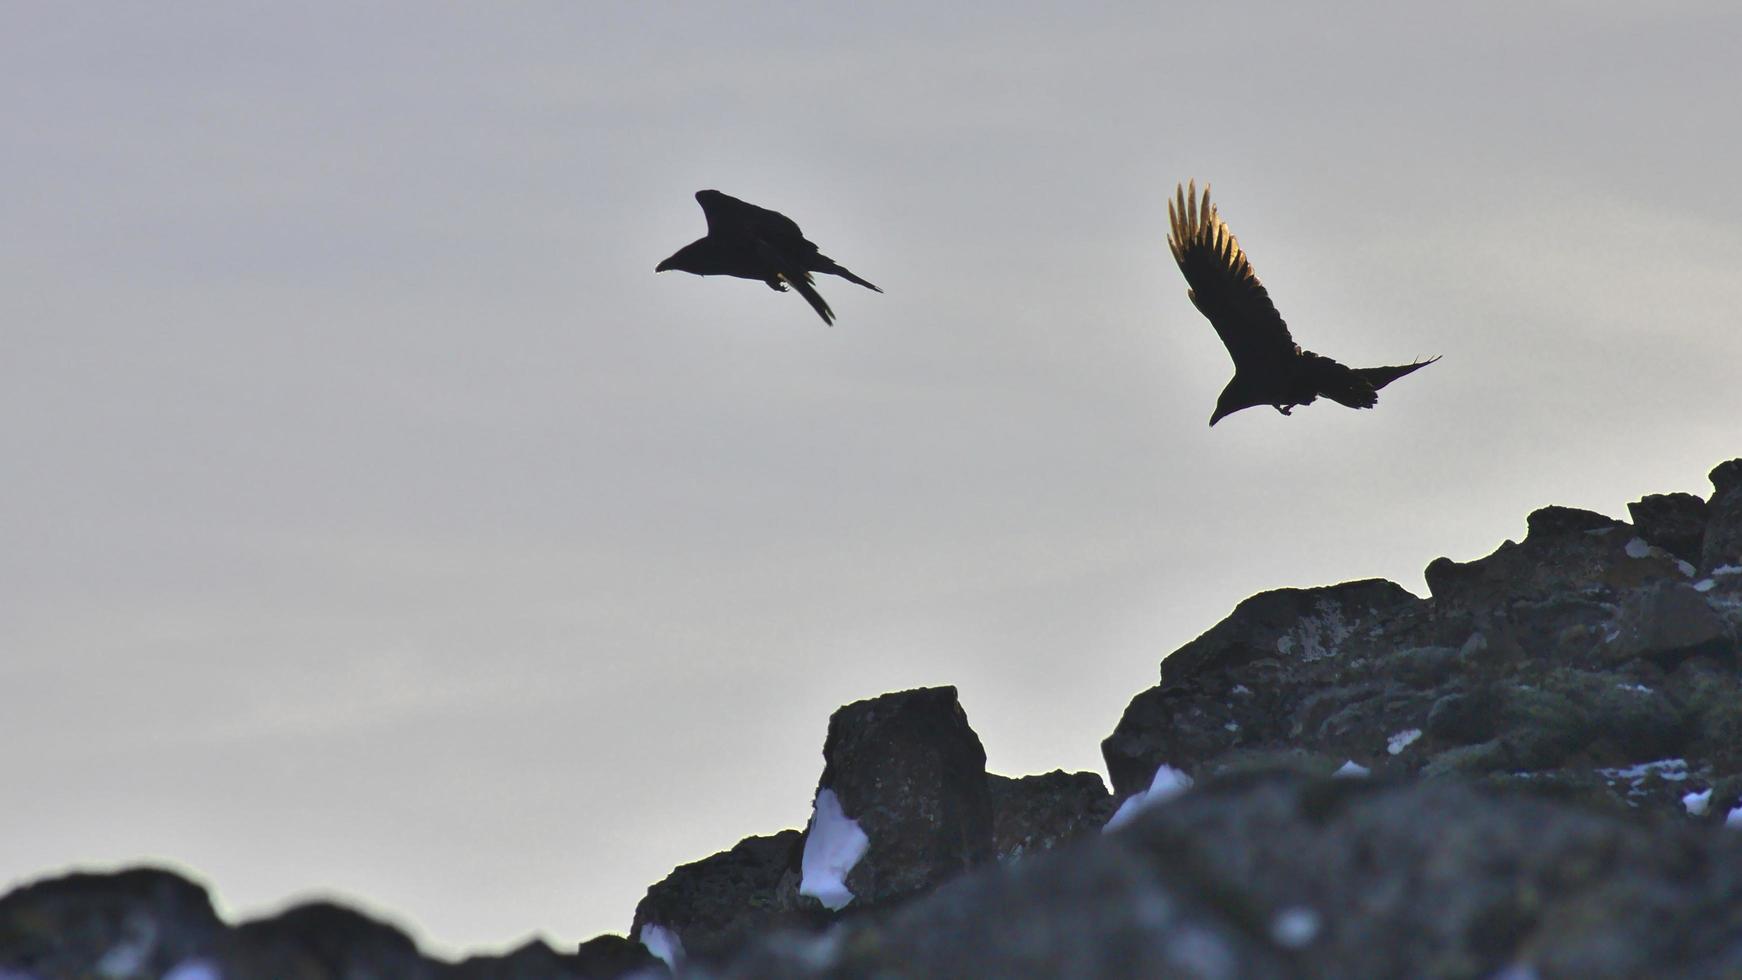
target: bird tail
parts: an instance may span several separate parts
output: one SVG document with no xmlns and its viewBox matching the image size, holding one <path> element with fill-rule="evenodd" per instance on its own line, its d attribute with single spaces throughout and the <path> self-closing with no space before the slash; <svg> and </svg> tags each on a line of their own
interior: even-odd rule
<svg viewBox="0 0 1742 980">
<path fill-rule="evenodd" d="M 790 274 L 782 272 L 779 276 L 805 299 L 824 321 L 826 325 L 832 326 L 834 315 L 830 307 L 814 287 L 812 277 L 807 273 Z"/>
<path fill-rule="evenodd" d="M 813 271 L 836 275 L 858 285 L 882 293 L 881 288 L 858 276 L 828 257 L 818 254 L 819 266 Z"/>
<path fill-rule="evenodd" d="M 1437 361 L 1438 357 L 1405 365 L 1364 368 L 1349 368 L 1329 358 L 1307 352 L 1301 352 L 1312 372 L 1314 383 L 1319 392 L 1339 403 L 1352 408 L 1371 408 L 1377 403 L 1377 391 L 1393 381 Z"/>
<path fill-rule="evenodd" d="M 1424 360 L 1418 360 L 1407 365 L 1388 366 L 1354 369 L 1375 391 L 1400 378 L 1437 361 L 1441 358 L 1437 356 Z"/>
</svg>

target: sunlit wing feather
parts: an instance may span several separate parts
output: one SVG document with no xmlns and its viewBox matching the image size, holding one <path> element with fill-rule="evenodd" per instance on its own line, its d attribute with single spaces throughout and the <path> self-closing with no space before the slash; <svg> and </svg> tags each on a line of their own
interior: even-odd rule
<svg viewBox="0 0 1742 980">
<path fill-rule="evenodd" d="M 1293 356 L 1296 346 L 1282 317 L 1275 308 L 1239 243 L 1210 202 L 1208 185 L 1200 197 L 1193 182 L 1176 190 L 1176 198 L 1168 203 L 1170 223 L 1169 247 L 1190 288 L 1189 295 L 1196 308 L 1211 322 L 1238 368 Z"/>
</svg>

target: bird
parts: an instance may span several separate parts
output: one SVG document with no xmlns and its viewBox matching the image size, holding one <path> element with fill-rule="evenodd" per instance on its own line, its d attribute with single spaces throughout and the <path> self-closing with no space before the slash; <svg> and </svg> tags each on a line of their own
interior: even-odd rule
<svg viewBox="0 0 1742 980">
<path fill-rule="evenodd" d="M 1354 369 L 1297 345 L 1237 240 L 1211 203 L 1208 184 L 1200 197 L 1193 179 L 1188 187 L 1180 184 L 1168 207 L 1171 230 L 1167 244 L 1190 288 L 1187 293 L 1196 308 L 1210 321 L 1234 361 L 1235 373 L 1218 398 L 1210 425 L 1239 410 L 1269 404 L 1286 416 L 1296 407 L 1312 403 L 1320 394 L 1350 408 L 1372 408 L 1376 403 L 1378 390 L 1397 379 L 1439 360 L 1439 356 L 1402 365 Z"/>
<path fill-rule="evenodd" d="M 834 313 L 814 287 L 813 272 L 831 274 L 880 293 L 883 289 L 858 276 L 820 252 L 818 246 L 806 239 L 796 223 L 781 213 L 749 203 L 716 190 L 706 189 L 694 194 L 707 219 L 708 233 L 657 264 L 656 271 L 678 270 L 698 275 L 725 275 L 762 281 L 775 291 L 786 291 L 789 286 L 803 297 L 825 322 L 832 326 Z"/>
</svg>

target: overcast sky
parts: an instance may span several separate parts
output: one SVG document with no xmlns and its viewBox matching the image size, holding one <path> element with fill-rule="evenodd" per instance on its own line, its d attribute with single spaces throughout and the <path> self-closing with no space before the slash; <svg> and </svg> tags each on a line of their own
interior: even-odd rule
<svg viewBox="0 0 1742 980">
<path fill-rule="evenodd" d="M 677 865 L 806 820 L 830 711 L 884 691 L 954 683 L 996 772 L 1101 769 L 1098 745 L 1165 656 L 1260 590 L 1386 576 L 1421 594 L 1428 561 L 1485 555 L 1549 502 L 1612 513 L 1649 491 L 1707 492 L 1710 466 L 1742 452 L 1741 14 L 1733 3 L 1201 4 L 511 4 L 6 4 L 0 18 L 0 477 L 0 888 L 72 866 L 167 860 L 210 884 L 227 915 L 259 914 L 310 894 L 336 895 L 392 917 L 441 954 L 625 931 L 642 891 Z M 1376 411 L 1254 409 L 1205 425 L 1232 367 L 1165 250 L 1166 198 L 1185 177 L 1205 179 L 1300 343 L 1358 366 L 1445 358 L 1387 389 Z M 757 283 L 652 270 L 705 227 L 692 193 L 711 187 L 781 211 L 884 295 L 822 276 L 838 325 Z"/>
</svg>

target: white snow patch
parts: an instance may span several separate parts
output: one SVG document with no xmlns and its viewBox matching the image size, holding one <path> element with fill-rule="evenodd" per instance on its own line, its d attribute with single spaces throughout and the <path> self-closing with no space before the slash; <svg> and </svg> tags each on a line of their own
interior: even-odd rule
<svg viewBox="0 0 1742 980">
<path fill-rule="evenodd" d="M 1237 695 L 1252 695 L 1252 690 L 1243 684 L 1236 684 L 1234 688 L 1232 688 L 1230 693 Z"/>
<path fill-rule="evenodd" d="M 1726 817 L 1725 826 L 1731 828 L 1742 828 L 1742 806 L 1737 806 L 1729 811 Z"/>
<path fill-rule="evenodd" d="M 1370 775 L 1371 770 L 1367 767 L 1358 764 L 1352 760 L 1347 760 L 1341 767 L 1332 774 L 1334 778 L 1364 778 Z"/>
<path fill-rule="evenodd" d="M 1648 557 L 1652 550 L 1651 546 L 1641 538 L 1635 537 L 1627 542 L 1625 549 L 1627 556 L 1635 559 Z"/>
<path fill-rule="evenodd" d="M 1531 964 L 1515 963 L 1503 968 L 1490 976 L 1487 980 L 1541 980 L 1539 972 Z"/>
<path fill-rule="evenodd" d="M 1179 795 L 1192 786 L 1193 780 L 1189 775 L 1164 763 L 1159 766 L 1149 788 L 1135 793 L 1124 801 L 1103 827 L 1103 832 L 1110 832 L 1128 822 L 1144 809 Z"/>
<path fill-rule="evenodd" d="M 1697 817 L 1707 814 L 1713 790 L 1709 789 L 1703 791 L 1686 793 L 1680 800 L 1689 815 Z"/>
<path fill-rule="evenodd" d="M 638 939 L 652 955 L 666 963 L 667 967 L 675 970 L 684 956 L 684 950 L 680 939 L 676 934 L 657 924 L 646 924 L 639 930 Z"/>
<path fill-rule="evenodd" d="M 1685 560 L 1677 559 L 1676 566 L 1683 575 L 1690 578 L 1696 574 L 1697 570 L 1693 565 Z"/>
<path fill-rule="evenodd" d="M 161 980 L 224 980 L 223 975 L 216 965 L 207 960 L 195 958 L 182 961 L 166 972 Z"/>
<path fill-rule="evenodd" d="M 1236 732 L 1240 731 L 1240 727 L 1238 723 L 1230 721 L 1224 724 L 1224 729 L 1229 732 Z"/>
<path fill-rule="evenodd" d="M 1318 912 L 1303 906 L 1296 906 L 1284 910 L 1276 915 L 1271 924 L 1271 935 L 1274 941 L 1285 948 L 1298 949 L 1305 947 L 1315 939 L 1321 930 L 1322 922 Z"/>
<path fill-rule="evenodd" d="M 1717 576 L 1725 576 L 1742 574 L 1742 565 L 1727 564 L 1713 569 L 1712 575 Z"/>
<path fill-rule="evenodd" d="M 1601 768 L 1594 771 L 1611 785 L 1624 781 L 1629 784 L 1626 791 L 1629 805 L 1636 805 L 1634 798 L 1643 796 L 1645 792 L 1643 784 L 1647 777 L 1654 774 L 1661 780 L 1680 783 L 1689 777 L 1686 760 L 1676 758 L 1653 761 L 1622 768 Z"/>
<path fill-rule="evenodd" d="M 1716 585 L 1715 579 L 1707 578 L 1694 583 L 1693 588 L 1698 592 L 1703 593 L 1711 591 Z"/>
<path fill-rule="evenodd" d="M 1422 733 L 1420 729 L 1407 729 L 1391 736 L 1388 741 L 1387 750 L 1389 754 L 1395 756 L 1401 753 L 1411 744 L 1421 737 Z"/>
<path fill-rule="evenodd" d="M 102 977 L 122 978 L 135 976 L 141 972 L 155 947 L 158 932 L 156 924 L 146 917 L 130 917 L 123 925 L 124 938 L 108 949 L 95 965 L 95 972 Z"/>
<path fill-rule="evenodd" d="M 869 839 L 855 820 L 847 818 L 833 790 L 823 788 L 818 790 L 801 860 L 802 880 L 798 893 L 816 898 L 828 909 L 839 910 L 852 901 L 854 896 L 845 884 L 845 877 L 868 849 Z"/>
<path fill-rule="evenodd" d="M 1618 690 L 1629 691 L 1637 693 L 1649 694 L 1652 693 L 1652 689 L 1646 685 L 1617 683 L 1615 688 Z"/>
</svg>

